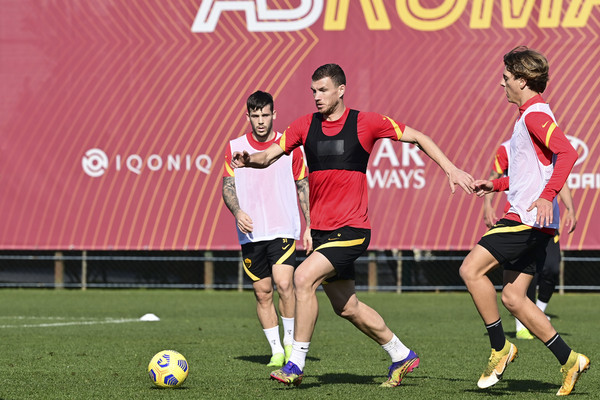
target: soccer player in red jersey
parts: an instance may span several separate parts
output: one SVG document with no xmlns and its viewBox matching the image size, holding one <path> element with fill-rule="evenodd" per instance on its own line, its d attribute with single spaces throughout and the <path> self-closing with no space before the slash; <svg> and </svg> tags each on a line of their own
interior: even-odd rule
<svg viewBox="0 0 600 400">
<path fill-rule="evenodd" d="M 558 282 L 561 258 L 559 240 L 559 234 L 557 229 L 556 235 L 548 242 L 546 249 L 546 257 L 536 260 L 542 265 L 538 268 L 541 272 L 535 274 L 527 291 L 527 297 L 531 300 L 545 313 L 546 308 Z M 510 150 L 510 140 L 502 143 L 497 150 L 489 180 L 497 179 L 508 175 L 508 162 Z M 576 213 L 572 197 L 568 187 L 566 183 L 558 194 L 566 209 L 564 226 L 569 234 L 573 232 L 577 224 Z M 496 215 L 492 203 L 494 192 L 484 196 L 484 204 L 483 208 L 484 222 L 488 228 L 492 228 L 497 221 Z M 515 318 L 517 339 L 531 339 L 535 338 L 519 320 Z M 504 210 L 505 214 L 510 208 L 510 203 L 506 202 Z M 539 285 L 539 293 L 536 301 L 536 293 Z"/>
<path fill-rule="evenodd" d="M 474 190 L 480 196 L 496 191 L 509 190 L 508 197 L 510 208 L 504 217 L 485 234 L 467 256 L 460 268 L 460 274 L 488 331 L 492 349 L 488 365 L 477 383 L 480 388 L 490 387 L 501 379 L 506 367 L 517 355 L 517 348 L 505 338 L 498 309 L 495 288 L 486 274 L 502 263 L 504 269 L 502 299 L 504 306 L 551 350 L 562 366 L 563 383 L 556 395 L 567 395 L 571 392 L 581 373 L 589 368 L 590 361 L 585 355 L 574 352 L 558 334 L 544 314 L 525 294 L 537 269 L 538 259 L 546 257 L 547 242 L 553 238 L 559 225 L 559 211 L 556 196 L 563 186 L 577 158 L 577 153 L 559 127 L 549 106 L 540 95 L 546 88 L 549 66 L 546 58 L 538 52 L 521 45 L 504 55 L 504 70 L 501 85 L 504 89 L 509 102 L 519 106 L 519 116 L 515 124 L 510 144 L 508 176 L 493 180 L 480 180 L 475 182 Z"/>
<path fill-rule="evenodd" d="M 370 153 L 376 140 L 384 138 L 416 144 L 447 173 L 452 194 L 457 184 L 468 193 L 472 193 L 473 178 L 455 166 L 429 137 L 418 131 L 381 114 L 346 109 L 343 99 L 346 87 L 345 73 L 338 64 L 327 64 L 318 68 L 312 76 L 311 88 L 318 112 L 299 118 L 288 127 L 278 143 L 259 153 L 238 152 L 233 154 L 232 167 L 245 167 L 263 168 L 303 144 L 309 169 L 309 194 L 311 229 L 314 251 L 297 269 L 294 276 L 296 295 L 294 342 L 289 362 L 281 369 L 272 372 L 271 377 L 286 384 L 299 385 L 302 380 L 306 357 L 318 315 L 317 288 L 322 284 L 335 312 L 352 323 L 361 331 L 382 346 L 390 356 L 392 364 L 389 368 L 388 379 L 381 385 L 387 387 L 398 386 L 405 375 L 419 365 L 419 359 L 415 352 L 406 347 L 388 327 L 382 317 L 373 309 L 358 299 L 355 291 L 354 262 L 368 247 L 370 236 L 368 213 L 366 170 Z"/>
</svg>

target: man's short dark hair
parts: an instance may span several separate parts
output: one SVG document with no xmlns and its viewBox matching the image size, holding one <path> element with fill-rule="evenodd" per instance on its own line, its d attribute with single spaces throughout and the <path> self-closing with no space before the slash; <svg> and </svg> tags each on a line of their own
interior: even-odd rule
<svg viewBox="0 0 600 400">
<path fill-rule="evenodd" d="M 260 110 L 266 106 L 270 104 L 272 112 L 274 109 L 274 103 L 272 95 L 270 93 L 259 90 L 253 93 L 248 97 L 247 102 L 247 108 L 248 112 L 256 110 Z"/>
<path fill-rule="evenodd" d="M 312 82 L 317 81 L 327 77 L 331 78 L 332 81 L 336 87 L 346 84 L 346 78 L 345 74 L 343 70 L 339 65 L 332 63 L 323 65 L 316 69 L 312 76 Z"/>
</svg>

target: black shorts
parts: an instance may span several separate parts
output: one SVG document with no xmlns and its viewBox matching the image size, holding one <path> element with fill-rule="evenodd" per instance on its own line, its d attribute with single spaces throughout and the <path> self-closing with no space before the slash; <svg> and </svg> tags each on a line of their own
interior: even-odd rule
<svg viewBox="0 0 600 400">
<path fill-rule="evenodd" d="M 559 235 L 557 234 L 549 241 L 546 250 L 546 257 L 545 261 L 542 266 L 541 275 L 549 278 L 554 281 L 557 281 L 557 278 L 552 277 L 558 277 L 560 269 L 561 256 L 560 252 Z"/>
<path fill-rule="evenodd" d="M 547 250 L 548 241 L 554 236 L 518 222 L 506 219 L 501 219 L 491 228 L 484 235 L 478 243 L 489 251 L 500 264 L 507 270 L 517 271 L 533 275 L 537 272 L 541 272 L 547 256 L 546 248 Z"/>
<path fill-rule="evenodd" d="M 354 261 L 366 251 L 370 242 L 371 231 L 367 229 L 356 228 L 345 226 L 332 231 L 325 231 L 312 229 L 311 234 L 313 241 L 313 248 L 325 256 L 335 268 L 336 276 L 325 280 L 331 282 L 337 280 L 355 280 Z"/>
<path fill-rule="evenodd" d="M 284 264 L 296 268 L 296 244 L 294 239 L 284 238 L 279 238 L 271 240 L 247 243 L 242 245 L 242 254 L 245 273 L 254 281 L 272 276 L 272 269 L 273 265 Z"/>
</svg>

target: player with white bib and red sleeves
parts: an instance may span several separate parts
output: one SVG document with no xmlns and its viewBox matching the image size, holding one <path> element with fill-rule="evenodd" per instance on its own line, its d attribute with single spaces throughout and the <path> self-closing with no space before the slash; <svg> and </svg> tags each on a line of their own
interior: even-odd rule
<svg viewBox="0 0 600 400">
<path fill-rule="evenodd" d="M 542 265 L 536 269 L 542 270 L 536 273 L 527 291 L 527 297 L 534 302 L 544 313 L 558 283 L 561 258 L 558 229 L 555 235 L 549 242 L 545 250 L 545 256 L 539 257 L 536 261 Z M 489 180 L 497 179 L 503 176 L 508 176 L 508 166 L 510 150 L 510 140 L 502 143 L 497 150 Z M 565 207 L 564 226 L 570 235 L 575 229 L 577 224 L 576 213 L 573 200 L 567 184 L 565 184 L 558 195 Z M 484 197 L 483 215 L 486 226 L 490 229 L 497 221 L 496 215 L 492 205 L 493 192 Z M 535 338 L 519 320 L 515 317 L 516 329 L 516 338 L 530 340 Z M 508 212 L 511 204 L 507 201 L 504 209 L 504 213 Z"/>
<path fill-rule="evenodd" d="M 311 251 L 312 241 L 309 231 L 310 225 L 307 170 L 301 149 L 279 160 L 268 168 L 260 170 L 244 169 L 234 171 L 229 165 L 234 152 L 244 151 L 254 153 L 266 149 L 282 136 L 272 128 L 276 115 L 272 97 L 268 92 L 258 91 L 247 98 L 247 118 L 251 125 L 252 131 L 231 141 L 226 151 L 223 181 L 223 200 L 236 219 L 238 239 L 241 246 L 245 273 L 252 279 L 257 305 L 257 315 L 273 353 L 267 366 L 280 367 L 290 358 L 293 338 L 295 297 L 293 283 L 293 274 L 296 267 L 296 242 L 299 238 L 301 227 L 297 203 L 299 202 L 306 221 L 307 228 L 303 238 L 305 249 Z M 283 325 L 283 346 L 280 339 L 278 316 L 273 300 L 273 283 L 275 283 L 279 297 L 279 309 Z"/>
<path fill-rule="evenodd" d="M 502 191 L 510 189 L 507 198 L 511 209 L 480 240 L 467 256 L 460 268 L 460 274 L 487 329 L 492 349 L 488 364 L 478 382 L 479 388 L 487 388 L 497 383 L 502 377 L 507 365 L 517 357 L 517 347 L 505 338 L 498 308 L 495 288 L 486 274 L 501 264 L 504 268 L 502 296 L 503 304 L 525 327 L 551 350 L 561 365 L 562 385 L 556 395 L 568 395 L 573 389 L 581 373 L 589 368 L 590 362 L 585 355 L 572 351 L 553 327 L 545 315 L 525 294 L 540 263 L 538 259 L 546 256 L 546 248 L 559 226 L 559 209 L 556 197 L 563 186 L 577 158 L 577 153 L 559 127 L 549 106 L 540 95 L 546 88 L 549 69 L 547 59 L 539 52 L 520 46 L 504 55 L 504 70 L 501 85 L 505 91 L 508 102 L 516 104 L 519 108 L 519 116 L 515 124 L 510 142 L 508 176 L 493 180 L 480 180 L 475 182 L 474 188 L 479 197 L 495 191 Z"/>
</svg>

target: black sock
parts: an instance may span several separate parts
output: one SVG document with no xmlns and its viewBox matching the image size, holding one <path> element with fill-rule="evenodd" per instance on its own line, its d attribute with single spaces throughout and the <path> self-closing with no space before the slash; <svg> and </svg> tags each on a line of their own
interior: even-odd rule
<svg viewBox="0 0 600 400">
<path fill-rule="evenodd" d="M 506 340 L 503 329 L 501 319 L 500 319 L 495 322 L 485 326 L 488 332 L 491 346 L 494 350 L 499 351 L 503 349 L 505 344 Z"/>
<path fill-rule="evenodd" d="M 546 347 L 548 347 L 552 352 L 558 360 L 561 365 L 564 365 L 567 361 L 571 352 L 571 349 L 558 334 L 552 337 L 549 341 L 545 342 Z"/>
</svg>

